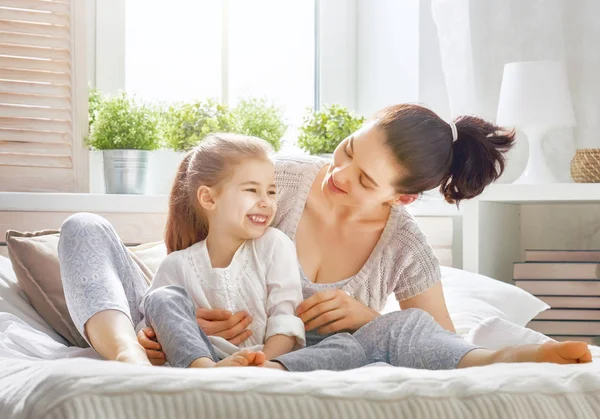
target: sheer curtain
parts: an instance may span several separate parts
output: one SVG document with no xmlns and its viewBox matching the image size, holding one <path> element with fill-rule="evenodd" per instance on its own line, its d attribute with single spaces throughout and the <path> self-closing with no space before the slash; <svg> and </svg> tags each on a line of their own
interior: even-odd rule
<svg viewBox="0 0 600 419">
<path fill-rule="evenodd" d="M 491 120 L 495 119 L 504 64 L 513 61 L 544 60 L 557 60 L 566 64 L 578 125 L 573 129 L 560 130 L 549 134 L 545 144 L 545 151 L 552 169 L 561 181 L 570 182 L 569 164 L 576 148 L 600 148 L 600 69 L 600 26 L 594 21 L 600 14 L 600 2 L 592 0 L 489 0 L 485 1 L 469 0 L 432 0 L 432 14 L 437 26 L 443 70 L 448 93 L 452 117 L 464 114 L 477 114 Z M 511 153 L 503 181 L 510 182 L 517 178 L 525 166 L 527 155 L 525 137 L 519 133 L 516 149 Z"/>
</svg>

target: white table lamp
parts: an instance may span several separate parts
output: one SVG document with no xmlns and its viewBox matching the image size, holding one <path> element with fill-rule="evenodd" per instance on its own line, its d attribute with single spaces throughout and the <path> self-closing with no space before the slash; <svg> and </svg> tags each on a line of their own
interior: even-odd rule
<svg viewBox="0 0 600 419">
<path fill-rule="evenodd" d="M 551 61 L 539 61 L 535 62 L 517 62 L 505 64 L 496 123 L 501 126 L 518 128 L 524 132 L 529 142 L 529 157 L 525 172 L 514 182 L 531 184 L 554 183 L 559 182 L 547 166 L 542 147 L 542 139 L 550 131 L 557 128 L 575 126 L 575 118 L 565 69 L 562 63 Z"/>
</svg>

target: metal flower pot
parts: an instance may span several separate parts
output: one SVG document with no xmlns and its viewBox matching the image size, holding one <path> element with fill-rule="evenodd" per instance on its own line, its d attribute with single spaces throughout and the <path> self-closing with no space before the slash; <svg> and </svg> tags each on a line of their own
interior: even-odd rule
<svg viewBox="0 0 600 419">
<path fill-rule="evenodd" d="M 146 189 L 148 166 L 150 151 L 142 150 L 103 150 L 104 164 L 104 171 L 106 191 L 107 194 L 144 194 Z"/>
</svg>

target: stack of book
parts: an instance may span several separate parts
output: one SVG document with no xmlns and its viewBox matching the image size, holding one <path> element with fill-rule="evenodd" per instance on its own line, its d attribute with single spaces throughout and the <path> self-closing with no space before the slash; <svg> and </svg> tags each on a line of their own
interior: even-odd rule
<svg viewBox="0 0 600 419">
<path fill-rule="evenodd" d="M 541 313 L 526 326 L 530 328 L 558 340 L 581 340 L 596 345 L 600 344 L 600 250 L 590 251 L 527 250 L 526 250 L 525 262 L 518 262 L 514 264 L 514 276 L 515 285 L 527 291 L 547 303 L 552 308 Z"/>
</svg>

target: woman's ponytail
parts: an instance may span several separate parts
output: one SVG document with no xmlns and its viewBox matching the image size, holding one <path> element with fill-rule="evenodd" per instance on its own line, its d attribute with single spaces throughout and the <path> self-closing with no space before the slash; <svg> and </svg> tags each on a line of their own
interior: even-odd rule
<svg viewBox="0 0 600 419">
<path fill-rule="evenodd" d="M 448 203 L 458 203 L 462 200 L 475 197 L 482 193 L 485 187 L 499 178 L 505 169 L 505 153 L 513 146 L 515 134 L 514 130 L 507 131 L 478 117 L 470 116 L 464 116 L 457 119 L 455 123 L 457 130 L 457 138 L 452 145 L 452 159 L 449 172 L 440 185 L 440 190 Z"/>
</svg>

